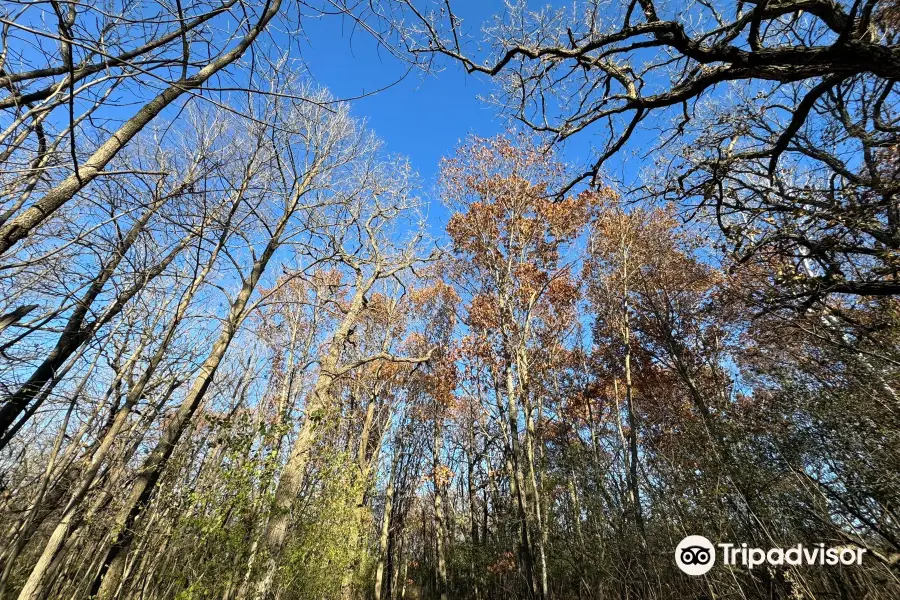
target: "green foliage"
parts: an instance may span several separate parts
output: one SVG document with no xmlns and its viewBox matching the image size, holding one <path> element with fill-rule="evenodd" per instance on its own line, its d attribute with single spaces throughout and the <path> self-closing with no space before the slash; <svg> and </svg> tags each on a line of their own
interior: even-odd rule
<svg viewBox="0 0 900 600">
<path fill-rule="evenodd" d="M 366 484 L 358 474 L 358 468 L 349 453 L 335 453 L 322 457 L 312 478 L 312 487 L 300 513 L 293 522 L 286 551 L 281 558 L 278 579 L 284 600 L 316 600 L 320 598 L 339 598 L 345 575 L 358 573 L 361 560 L 365 573 L 372 559 L 365 553 L 368 545 L 358 539 L 368 535 L 370 518 L 365 507 L 358 506 Z"/>
</svg>

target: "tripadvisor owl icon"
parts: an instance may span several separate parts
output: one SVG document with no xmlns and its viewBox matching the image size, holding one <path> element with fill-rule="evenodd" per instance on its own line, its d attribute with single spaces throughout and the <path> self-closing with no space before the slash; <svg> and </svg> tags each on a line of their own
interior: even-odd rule
<svg viewBox="0 0 900 600">
<path fill-rule="evenodd" d="M 705 574 L 711 569 L 715 562 L 715 549 L 713 545 L 707 538 L 697 535 L 690 535 L 682 540 L 675 549 L 675 560 L 678 567 L 688 575 L 697 576 Z"/>
</svg>

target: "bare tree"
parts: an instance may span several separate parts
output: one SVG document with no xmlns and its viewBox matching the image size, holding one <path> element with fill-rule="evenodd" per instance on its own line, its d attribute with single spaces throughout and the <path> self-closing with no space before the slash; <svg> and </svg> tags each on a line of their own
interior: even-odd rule
<svg viewBox="0 0 900 600">
<path fill-rule="evenodd" d="M 177 207 L 166 211 L 173 217 L 193 200 L 185 198 L 195 193 L 199 183 L 208 178 L 215 166 L 215 137 L 200 138 L 192 149 L 182 148 L 190 157 L 183 166 L 168 161 L 163 151 L 155 151 L 156 172 L 181 172 L 177 182 L 158 176 L 148 181 L 134 181 L 138 189 L 144 188 L 149 197 L 138 201 L 137 206 L 146 206 L 123 232 L 124 218 L 116 219 L 108 257 L 101 256 L 98 261 L 98 272 L 85 284 L 83 293 L 78 297 L 71 298 L 71 311 L 52 347 L 17 390 L 7 396 L 0 412 L 0 451 L 10 441 L 13 428 L 17 429 L 41 405 L 33 400 L 44 390 L 52 394 L 54 378 L 73 354 L 90 341 L 106 326 L 115 320 L 124 307 L 167 269 L 210 223 L 196 222 L 166 249 L 153 231 L 158 213 L 171 203 Z M 119 273 L 119 266 L 130 257 L 140 258 L 135 246 L 140 243 L 151 246 L 148 256 L 153 256 L 135 273 Z M 114 280 L 122 283 L 105 307 L 96 306 Z M 109 206 L 122 205 L 118 195 L 125 191 L 117 186 L 109 191 Z M 57 316 L 64 311 L 56 309 Z"/>
<path fill-rule="evenodd" d="M 361 164 L 343 205 L 327 216 L 318 241 L 331 257 L 330 262 L 348 275 L 350 281 L 345 302 L 335 307 L 338 311 L 333 329 L 318 358 L 318 374 L 304 406 L 305 419 L 294 441 L 274 494 L 273 508 L 265 526 L 263 535 L 268 558 L 255 590 L 255 598 L 266 598 L 274 588 L 279 556 L 287 538 L 292 510 L 304 483 L 307 463 L 321 431 L 339 409 L 335 388 L 340 382 L 353 375 L 354 371 L 371 363 L 383 362 L 417 364 L 428 360 L 430 353 L 420 356 L 399 356 L 390 351 L 393 344 L 389 338 L 381 345 L 360 353 L 353 336 L 369 306 L 370 300 L 387 282 L 398 281 L 426 262 L 429 256 L 421 254 L 422 233 L 418 233 L 406 243 L 398 246 L 394 228 L 415 205 L 409 197 L 408 175 L 370 162 Z M 336 288 L 345 286 L 337 275 Z"/>
<path fill-rule="evenodd" d="M 4 163 L 12 167 L 3 188 L 4 212 L 0 226 L 0 255 L 9 251 L 98 177 L 103 177 L 111 161 L 151 122 L 179 98 L 199 96 L 209 80 L 233 65 L 254 45 L 282 8 L 282 0 L 261 3 L 230 0 L 220 4 L 201 2 L 152 5 L 138 8 L 127 2 L 116 2 L 102 9 L 75 1 L 34 4 L 6 1 L 2 23 L 2 72 L 0 80 L 8 93 L 0 102 L 7 126 L 2 136 Z M 112 131 L 90 126 L 91 118 L 112 116 L 111 92 L 122 87 L 141 100 L 141 108 Z M 25 206 L 36 189 L 42 194 L 39 199 Z M 157 26 L 141 27 L 143 20 Z"/>
<path fill-rule="evenodd" d="M 524 3 L 507 2 L 505 14 L 485 29 L 487 45 L 497 56 L 484 58 L 476 54 L 462 28 L 463 21 L 448 2 L 424 3 L 404 0 L 384 3 L 376 13 L 387 19 L 397 15 L 408 16 L 404 22 L 394 21 L 406 50 L 428 61 L 441 54 L 461 63 L 467 71 L 499 78 L 502 88 L 497 99 L 517 120 L 559 142 L 585 130 L 605 128 L 605 142 L 595 162 L 576 181 L 596 178 L 603 163 L 623 147 L 641 122 L 668 108 L 680 108 L 682 113 L 677 129 L 681 132 L 694 116 L 696 101 L 711 94 L 720 84 L 753 80 L 788 85 L 803 81 L 823 82 L 797 103 L 796 123 L 784 129 L 783 145 L 787 144 L 805 118 L 809 105 L 825 88 L 863 74 L 890 81 L 900 75 L 900 52 L 896 45 L 892 16 L 897 7 L 892 2 L 855 2 L 849 7 L 827 0 L 815 1 L 743 2 L 733 6 L 707 2 L 673 3 L 645 0 L 610 3 L 595 1 L 580 2 L 572 8 L 529 10 Z M 352 13 L 358 6 L 348 5 L 345 10 L 364 19 L 365 13 Z"/>
<path fill-rule="evenodd" d="M 403 0 L 365 9 L 354 3 L 341 3 L 345 11 L 360 20 L 379 20 L 396 33 L 401 47 L 429 66 L 440 56 L 456 61 L 470 73 L 489 76 L 500 83 L 492 99 L 510 118 L 541 134 L 551 146 L 578 135 L 595 140 L 598 147 L 591 162 L 557 191 L 563 193 L 580 183 L 601 184 L 604 164 L 614 156 L 622 158 L 631 150 L 655 159 L 653 198 L 668 191 L 691 217 L 691 202 L 709 207 L 737 261 L 768 263 L 773 272 L 771 292 L 763 301 L 778 306 L 807 307 L 832 294 L 891 296 L 897 294 L 898 203 L 896 186 L 897 106 L 896 80 L 900 74 L 896 2 L 885 0 L 862 2 L 770 0 L 733 3 L 638 0 L 615 2 L 585 1 L 568 8 L 530 10 L 524 2 L 507 2 L 504 13 L 484 26 L 484 50 L 474 44 L 467 22 L 451 3 Z M 627 180 L 625 188 L 640 187 Z"/>
</svg>

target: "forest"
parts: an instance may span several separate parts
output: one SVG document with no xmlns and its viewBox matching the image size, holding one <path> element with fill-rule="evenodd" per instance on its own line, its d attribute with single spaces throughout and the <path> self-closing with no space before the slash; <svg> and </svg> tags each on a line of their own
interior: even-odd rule
<svg viewBox="0 0 900 600">
<path fill-rule="evenodd" d="M 900 599 L 900 31 L 900 0 L 500 0 L 0 0 L 0 600 L 635 600 Z M 306 60 L 317 27 L 349 32 L 334 42 L 423 81 L 452 74 L 490 90 L 480 100 L 502 132 L 460 131 L 437 165 L 403 155 L 368 124 L 361 97 L 391 92 L 367 89 L 356 99 L 328 91 Z M 862 557 L 857 564 L 714 564 L 703 576 L 686 572 L 676 549 L 690 535 L 739 548 L 835 548 Z"/>
</svg>

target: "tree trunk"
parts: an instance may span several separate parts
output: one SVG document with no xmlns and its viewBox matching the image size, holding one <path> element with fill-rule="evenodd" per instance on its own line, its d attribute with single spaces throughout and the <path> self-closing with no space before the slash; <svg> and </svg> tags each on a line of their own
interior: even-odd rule
<svg viewBox="0 0 900 600">
<path fill-rule="evenodd" d="M 99 571 L 91 587 L 91 593 L 96 595 L 98 600 L 112 600 L 120 585 L 126 557 L 134 536 L 135 521 L 150 500 L 157 482 L 183 432 L 203 399 L 232 340 L 246 316 L 245 310 L 251 296 L 271 257 L 280 244 L 279 239 L 289 219 L 290 209 L 282 218 L 263 252 L 255 262 L 238 295 L 232 304 L 222 331 L 175 415 L 166 427 L 160 440 L 145 461 L 138 476 L 132 485 L 127 501 L 115 520 L 113 540 L 107 549 Z"/>
<path fill-rule="evenodd" d="M 386 489 L 384 511 L 379 541 L 379 555 L 375 574 L 374 593 L 375 600 L 381 600 L 383 596 L 384 578 L 384 571 L 387 560 L 391 522 L 393 507 L 395 473 L 398 466 L 401 450 L 398 446 L 394 448 L 395 454 L 393 458 Z"/>
<path fill-rule="evenodd" d="M 525 577 L 529 598 L 536 598 L 538 587 L 536 583 L 534 563 L 533 533 L 531 529 L 529 500 L 527 494 L 524 475 L 521 464 L 522 460 L 518 430 L 518 399 L 511 360 L 508 354 L 505 358 L 507 408 L 509 449 L 509 457 L 506 462 L 508 474 L 510 480 L 511 496 L 515 499 L 520 523 L 520 556 L 525 572 Z"/>
<path fill-rule="evenodd" d="M 0 227 L 0 257 L 10 250 L 16 243 L 30 235 L 31 231 L 42 223 L 103 172 L 112 159 L 141 131 L 169 105 L 188 91 L 199 88 L 214 75 L 239 59 L 264 30 L 280 9 L 282 0 L 271 0 L 265 11 L 234 48 L 206 65 L 194 75 L 171 85 L 145 105 L 101 145 L 78 170 L 49 191 L 38 201 L 23 212 Z"/>
<path fill-rule="evenodd" d="M 441 600 L 448 600 L 448 578 L 445 546 L 446 532 L 445 517 L 442 502 L 443 485 L 440 480 L 443 475 L 438 472 L 441 465 L 441 455 L 443 444 L 443 428 L 441 422 L 442 417 L 436 414 L 435 418 L 433 448 L 433 460 L 434 470 L 433 477 L 434 491 L 433 504 L 435 528 L 436 556 L 436 570 L 438 590 Z"/>
<path fill-rule="evenodd" d="M 366 303 L 365 295 L 375 282 L 374 276 L 364 281 L 360 276 L 357 280 L 357 288 L 347 312 L 336 330 L 321 362 L 319 377 L 307 403 L 305 421 L 293 445 L 276 490 L 272 511 L 266 527 L 264 538 L 268 556 L 264 572 L 256 587 L 255 598 L 265 599 L 273 585 L 277 569 L 277 561 L 285 543 L 293 505 L 303 485 L 309 454 L 317 438 L 322 422 L 334 408 L 330 390 L 338 375 L 341 351 Z"/>
</svg>

